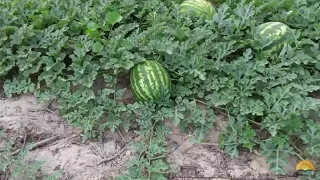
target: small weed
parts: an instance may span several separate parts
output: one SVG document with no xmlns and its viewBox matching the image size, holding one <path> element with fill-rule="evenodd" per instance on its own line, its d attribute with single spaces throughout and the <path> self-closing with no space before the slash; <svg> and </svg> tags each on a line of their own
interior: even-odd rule
<svg viewBox="0 0 320 180">
<path fill-rule="evenodd" d="M 3 150 L 1 150 L 0 155 L 0 171 L 2 171 L 6 177 L 10 179 L 19 177 L 25 179 L 33 179 L 35 180 L 41 177 L 41 178 L 53 180 L 57 180 L 62 177 L 62 174 L 56 171 L 52 173 L 49 175 L 43 175 L 40 171 L 41 166 L 45 163 L 41 161 L 32 161 L 26 160 L 26 158 L 32 144 L 26 146 L 21 148 L 18 154 L 16 156 L 12 148 L 13 143 L 15 138 L 11 138 L 9 142 L 8 141 L 7 149 Z"/>
</svg>

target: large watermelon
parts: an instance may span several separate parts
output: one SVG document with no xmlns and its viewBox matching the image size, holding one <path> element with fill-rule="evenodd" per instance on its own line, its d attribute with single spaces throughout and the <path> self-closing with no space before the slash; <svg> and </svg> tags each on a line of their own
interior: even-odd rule
<svg viewBox="0 0 320 180">
<path fill-rule="evenodd" d="M 131 87 L 137 100 L 144 101 L 154 101 L 158 100 L 164 96 L 162 95 L 168 95 L 165 93 L 170 93 L 172 84 L 169 74 L 161 64 L 155 61 L 145 61 L 135 65 L 131 71 L 130 81 L 131 85 Z"/>
<path fill-rule="evenodd" d="M 180 10 L 181 12 L 185 12 L 191 10 L 189 11 L 193 11 L 198 15 L 203 15 L 207 17 L 208 18 L 212 18 L 213 15 L 216 11 L 212 4 L 209 2 L 205 0 L 186 0 L 180 4 Z"/>
<path fill-rule="evenodd" d="M 294 39 L 293 31 L 291 30 L 289 26 L 280 22 L 268 22 L 260 25 L 256 27 L 256 32 L 259 38 L 272 38 L 273 42 L 265 48 L 267 50 L 276 47 L 277 49 L 281 47 L 282 47 L 285 42 L 289 42 Z"/>
</svg>

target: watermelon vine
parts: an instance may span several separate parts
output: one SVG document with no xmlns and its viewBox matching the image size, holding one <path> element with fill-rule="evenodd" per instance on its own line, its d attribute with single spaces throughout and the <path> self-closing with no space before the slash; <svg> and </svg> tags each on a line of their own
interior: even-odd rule
<svg viewBox="0 0 320 180">
<path fill-rule="evenodd" d="M 242 150 L 256 150 L 265 156 L 271 170 L 278 174 L 286 174 L 284 168 L 291 154 L 303 158 L 314 159 L 320 156 L 320 147 L 319 102 L 317 94 L 320 88 L 320 4 L 317 0 L 255 1 L 238 0 L 196 1 L 201 4 L 180 1 L 164 0 L 151 0 L 143 2 L 136 0 L 69 0 L 1 0 L 0 6 L 0 75 L 4 93 L 9 97 L 22 93 L 33 92 L 41 102 L 57 98 L 61 113 L 70 124 L 83 129 L 84 140 L 91 138 L 101 138 L 106 130 L 114 131 L 121 129 L 127 132 L 133 130 L 142 137 L 142 141 L 135 144 L 138 156 L 129 164 L 129 171 L 118 179 L 143 179 L 168 178 L 167 173 L 172 168 L 166 163 L 165 158 L 155 159 L 168 151 L 165 146 L 165 137 L 171 130 L 162 122 L 168 119 L 181 128 L 192 133 L 196 142 L 202 142 L 206 134 L 215 124 L 217 114 L 224 114 L 228 116 L 228 127 L 220 136 L 220 148 L 232 157 L 238 157 Z M 134 72 L 130 83 L 130 75 L 138 65 L 149 60 L 157 61 L 158 65 L 152 67 L 153 76 L 149 71 L 144 71 L 152 81 L 135 81 L 138 76 Z M 125 99 L 124 94 L 134 91 L 137 99 Z M 206 107 L 200 108 L 199 103 Z M 148 100 L 143 102 L 138 99 Z"/>
</svg>

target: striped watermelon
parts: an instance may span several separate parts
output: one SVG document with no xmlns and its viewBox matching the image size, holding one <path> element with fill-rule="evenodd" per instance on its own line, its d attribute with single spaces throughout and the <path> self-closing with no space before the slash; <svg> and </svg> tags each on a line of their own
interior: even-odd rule
<svg viewBox="0 0 320 180">
<path fill-rule="evenodd" d="M 257 26 L 256 31 L 259 38 L 267 37 L 273 39 L 273 43 L 266 47 L 265 50 L 270 49 L 274 47 L 278 48 L 282 47 L 285 42 L 288 42 L 294 38 L 293 31 L 292 31 L 289 26 L 280 22 L 268 22 Z"/>
<path fill-rule="evenodd" d="M 137 100 L 144 101 L 154 101 L 158 100 L 164 96 L 162 95 L 167 95 L 164 93 L 170 93 L 172 84 L 169 74 L 161 64 L 155 61 L 145 61 L 140 63 L 139 63 L 134 66 L 131 71 L 130 81 L 131 87 Z"/>
<path fill-rule="evenodd" d="M 181 12 L 185 12 L 189 10 L 195 11 L 197 15 L 203 15 L 209 18 L 213 16 L 213 15 L 216 11 L 212 4 L 209 2 L 205 0 L 186 0 L 180 4 L 180 8 Z"/>
</svg>

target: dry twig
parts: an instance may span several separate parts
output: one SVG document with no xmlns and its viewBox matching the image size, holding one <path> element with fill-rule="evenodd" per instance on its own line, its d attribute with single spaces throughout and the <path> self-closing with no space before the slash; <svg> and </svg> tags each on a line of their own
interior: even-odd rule
<svg viewBox="0 0 320 180">
<path fill-rule="evenodd" d="M 30 150 L 32 150 L 38 147 L 40 147 L 48 143 L 55 141 L 59 139 L 59 136 L 54 136 L 49 138 L 48 138 L 40 141 L 36 143 L 31 146 Z M 20 147 L 19 149 L 18 149 L 13 152 L 9 154 L 9 156 L 13 156 L 19 153 L 21 149 Z"/>
<path fill-rule="evenodd" d="M 149 160 L 154 160 L 164 158 L 171 154 L 181 146 L 191 135 L 189 133 L 177 146 L 172 149 L 167 153 L 163 155 L 152 158 Z"/>
<path fill-rule="evenodd" d="M 128 141 L 124 136 L 119 128 L 115 130 L 118 132 L 116 133 L 118 133 L 122 140 L 123 141 L 126 143 L 128 143 Z"/>
<path fill-rule="evenodd" d="M 100 165 L 104 163 L 106 163 L 114 159 L 124 152 L 126 149 L 134 139 L 138 138 L 140 136 L 136 137 L 135 137 L 130 140 L 126 146 L 122 148 L 119 152 L 112 156 L 106 158 L 97 163 L 96 165 Z"/>
<path fill-rule="evenodd" d="M 51 110 L 50 107 L 54 101 L 54 99 L 52 99 L 48 104 L 45 110 L 53 114 L 57 115 L 57 113 Z"/>
<path fill-rule="evenodd" d="M 32 145 L 31 149 L 29 150 L 34 150 L 32 149 L 40 147 L 48 143 L 58 140 L 60 137 L 58 136 L 55 136 L 48 138 L 40 141 Z"/>
</svg>

